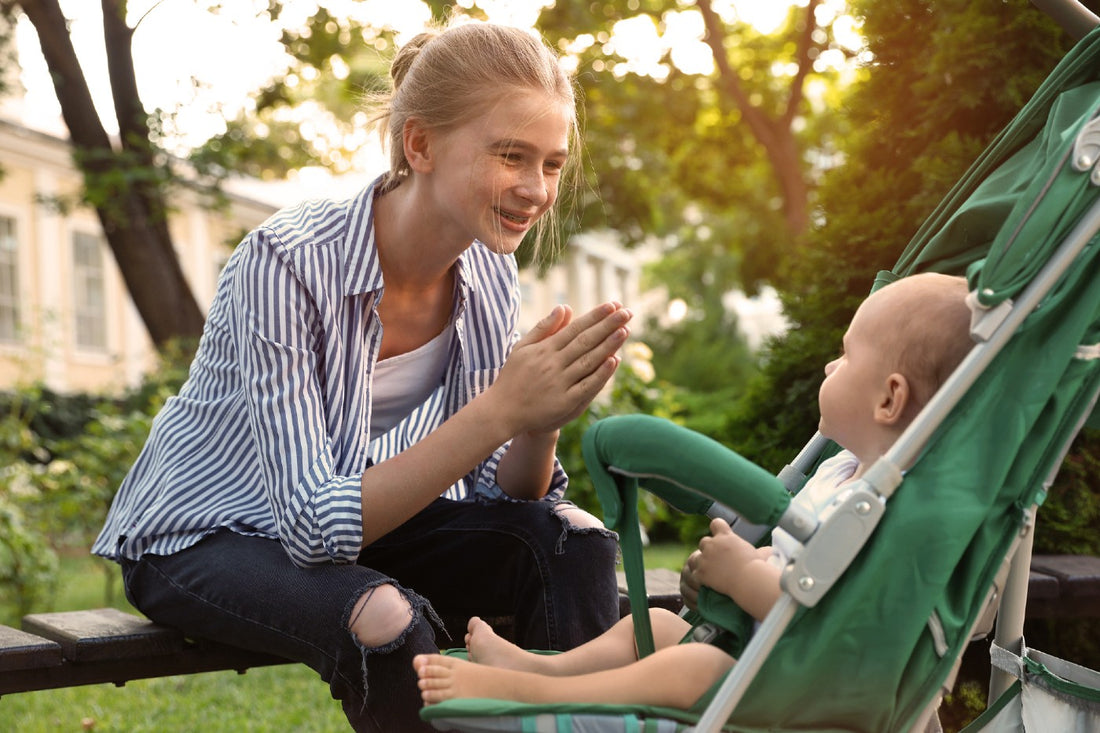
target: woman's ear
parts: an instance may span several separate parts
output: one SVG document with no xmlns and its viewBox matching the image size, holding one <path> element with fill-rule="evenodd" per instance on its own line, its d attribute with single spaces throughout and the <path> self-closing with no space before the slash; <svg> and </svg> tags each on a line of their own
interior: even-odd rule
<svg viewBox="0 0 1100 733">
<path fill-rule="evenodd" d="M 906 377 L 899 373 L 892 373 L 885 379 L 884 388 L 875 406 L 874 413 L 874 418 L 877 423 L 884 425 L 896 425 L 903 415 L 910 400 L 910 386 Z"/>
<path fill-rule="evenodd" d="M 423 173 L 430 172 L 433 166 L 431 152 L 431 132 L 415 118 L 410 118 L 405 121 L 402 133 L 402 137 L 405 156 L 412 171 Z"/>
</svg>

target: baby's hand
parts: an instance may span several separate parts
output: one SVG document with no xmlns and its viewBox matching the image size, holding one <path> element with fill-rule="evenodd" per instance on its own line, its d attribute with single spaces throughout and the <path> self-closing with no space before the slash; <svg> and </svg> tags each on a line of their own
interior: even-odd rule
<svg viewBox="0 0 1100 733">
<path fill-rule="evenodd" d="M 733 595 L 734 579 L 747 563 L 758 560 L 760 556 L 754 546 L 733 532 L 728 523 L 724 519 L 714 518 L 710 525 L 711 536 L 701 538 L 699 545 L 699 553 L 696 559 L 694 570 L 695 577 L 700 583 L 726 595 Z"/>
</svg>

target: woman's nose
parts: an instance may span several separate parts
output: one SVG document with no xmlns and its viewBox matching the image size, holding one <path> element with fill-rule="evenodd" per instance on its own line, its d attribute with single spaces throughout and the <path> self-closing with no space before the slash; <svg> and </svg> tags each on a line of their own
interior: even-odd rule
<svg viewBox="0 0 1100 733">
<path fill-rule="evenodd" d="M 520 195 L 526 200 L 538 205 L 542 205 L 550 198 L 551 194 L 547 180 L 540 170 L 529 170 L 524 173 L 520 182 L 519 189 Z"/>
</svg>

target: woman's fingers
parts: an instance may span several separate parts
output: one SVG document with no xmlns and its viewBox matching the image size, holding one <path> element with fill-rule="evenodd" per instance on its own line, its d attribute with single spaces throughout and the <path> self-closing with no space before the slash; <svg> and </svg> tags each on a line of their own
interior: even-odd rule
<svg viewBox="0 0 1100 733">
<path fill-rule="evenodd" d="M 606 303 L 575 319 L 567 306 L 557 306 L 520 340 L 513 351 L 517 363 L 528 358 L 541 370 L 549 371 L 545 378 L 561 377 L 557 389 L 572 389 L 581 381 L 607 367 L 613 374 L 616 364 L 607 362 L 626 342 L 630 332 L 626 326 L 634 314 L 617 303 Z M 532 354 L 521 356 L 516 353 L 532 350 Z"/>
<path fill-rule="evenodd" d="M 572 309 L 567 305 L 556 305 L 551 311 L 531 328 L 517 343 L 517 348 L 523 345 L 533 344 L 543 340 L 557 333 L 572 321 L 573 314 Z"/>
<path fill-rule="evenodd" d="M 624 345 L 629 335 L 628 324 L 633 314 L 626 308 L 619 307 L 594 321 L 595 310 L 564 328 L 548 340 L 548 345 L 555 347 L 568 378 L 573 381 L 578 381 L 595 372 Z"/>
<path fill-rule="evenodd" d="M 581 414 L 613 375 L 621 360 L 616 354 L 630 335 L 627 324 L 633 314 L 618 303 L 605 303 L 578 317 L 566 306 L 557 306 L 523 337 L 513 350 L 496 385 L 507 406 L 523 405 L 520 423 L 526 431 L 546 431 L 558 429 Z"/>
<path fill-rule="evenodd" d="M 614 374 L 621 360 L 619 357 L 612 355 L 603 360 L 596 368 L 578 381 L 568 390 L 566 397 L 572 401 L 572 407 L 565 415 L 558 428 L 580 416 L 604 386 Z"/>
</svg>

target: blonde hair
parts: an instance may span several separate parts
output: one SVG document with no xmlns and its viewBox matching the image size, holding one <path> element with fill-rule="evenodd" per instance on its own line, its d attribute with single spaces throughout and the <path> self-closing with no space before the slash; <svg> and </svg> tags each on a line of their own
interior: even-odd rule
<svg viewBox="0 0 1100 733">
<path fill-rule="evenodd" d="M 918 409 L 927 403 L 974 345 L 970 335 L 970 310 L 965 301 L 968 291 L 966 278 L 936 273 L 919 273 L 892 283 L 878 292 L 889 291 L 891 311 L 897 322 L 891 333 L 885 336 L 884 347 L 894 354 L 896 369 L 909 379 L 913 406 Z"/>
<path fill-rule="evenodd" d="M 507 96 L 519 90 L 536 90 L 558 100 L 571 112 L 570 149 L 579 153 L 579 129 L 576 110 L 576 91 L 571 77 L 565 73 L 556 54 L 544 41 L 524 29 L 482 22 L 464 22 L 443 27 L 434 27 L 414 37 L 398 51 L 391 65 L 392 90 L 371 100 L 378 110 L 373 120 L 389 150 L 390 168 L 380 184 L 380 191 L 385 192 L 397 187 L 411 172 L 404 150 L 403 131 L 407 121 L 414 118 L 430 129 L 446 131 L 456 128 L 499 103 L 507 104 Z M 536 226 L 536 246 L 544 237 L 546 230 L 558 226 L 552 209 Z M 568 187 L 576 181 L 577 162 L 572 154 L 562 175 L 562 182 Z"/>
</svg>

